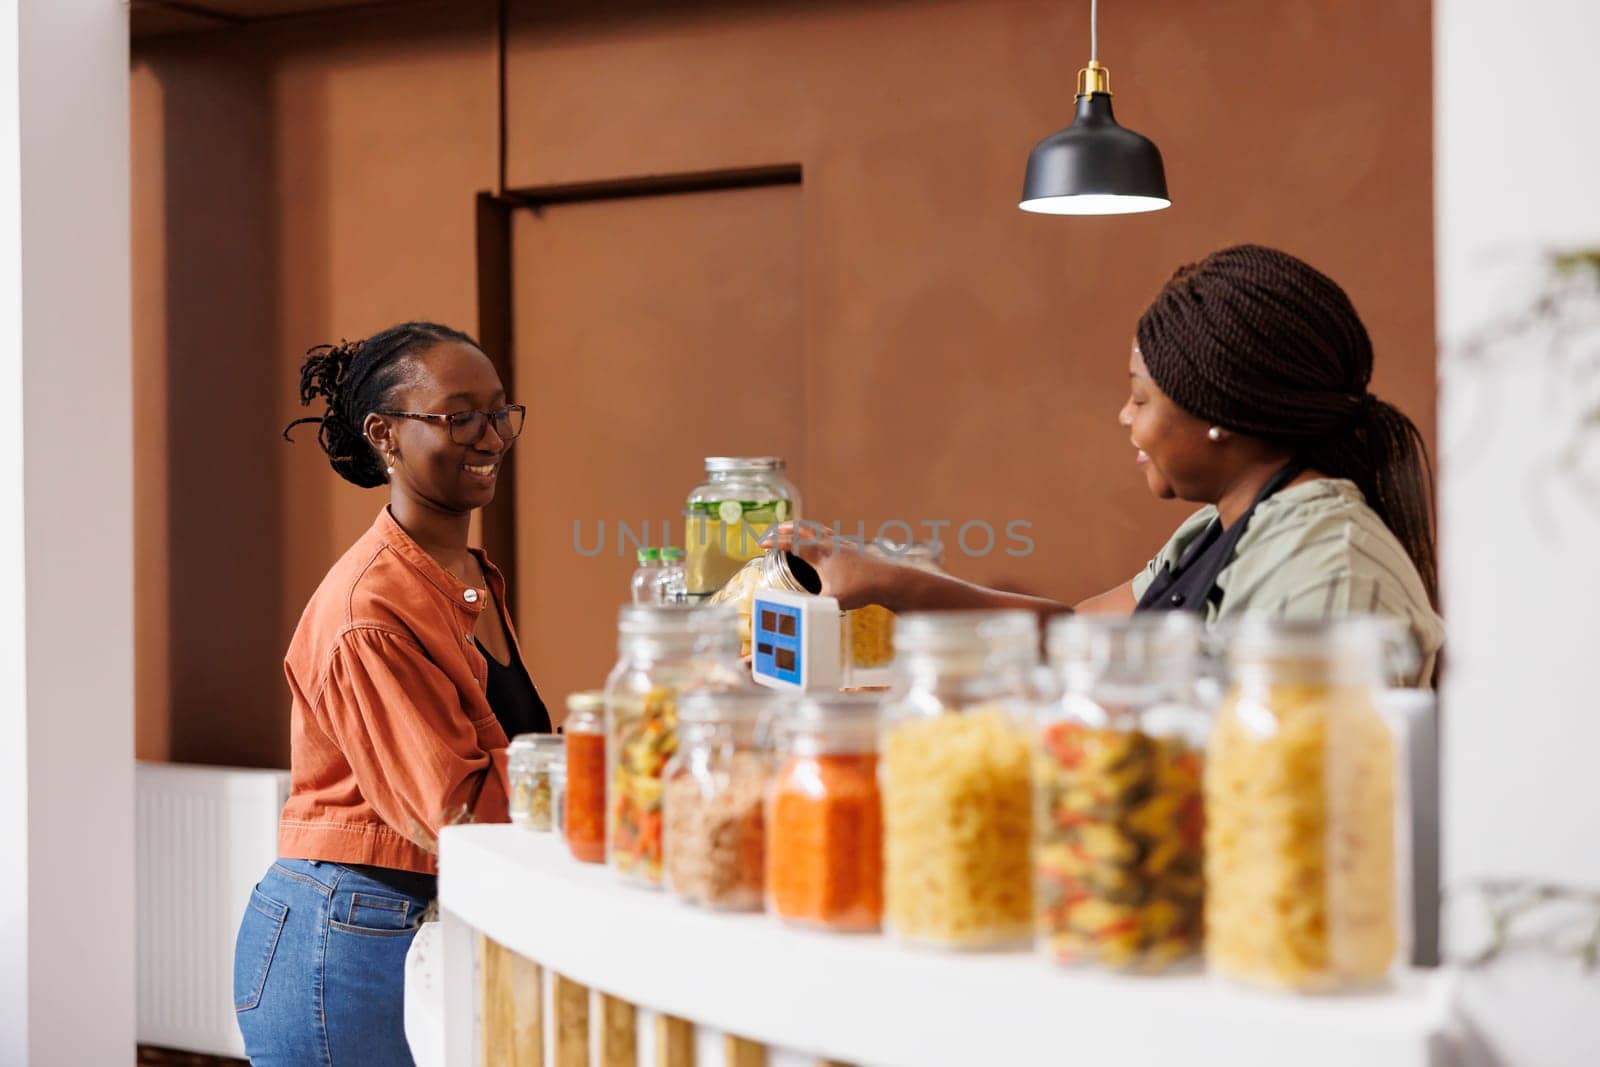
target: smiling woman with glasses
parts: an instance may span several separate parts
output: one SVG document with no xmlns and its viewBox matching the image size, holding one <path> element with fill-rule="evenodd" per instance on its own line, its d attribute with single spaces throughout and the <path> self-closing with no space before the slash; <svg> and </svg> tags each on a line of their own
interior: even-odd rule
<svg viewBox="0 0 1600 1067">
<path fill-rule="evenodd" d="M 507 738 L 520 733 L 551 731 L 551 720 L 524 665 L 497 568 L 468 543 L 471 513 L 491 502 L 507 452 L 523 428 L 525 406 L 509 403 L 494 365 L 468 335 L 438 324 L 414 322 L 393 327 L 360 342 L 313 347 L 301 367 L 301 404 L 324 403 L 322 414 L 290 424 L 312 423 L 335 472 L 360 487 L 387 486 L 388 500 L 371 528 L 333 565 L 302 615 L 284 662 L 291 695 L 291 793 L 280 818 L 279 857 L 250 896 L 236 943 L 234 986 L 237 1018 L 253 1063 L 411 1064 L 403 1027 L 404 960 L 421 916 L 436 897 L 436 845 L 439 828 L 456 821 L 508 820 Z"/>
</svg>

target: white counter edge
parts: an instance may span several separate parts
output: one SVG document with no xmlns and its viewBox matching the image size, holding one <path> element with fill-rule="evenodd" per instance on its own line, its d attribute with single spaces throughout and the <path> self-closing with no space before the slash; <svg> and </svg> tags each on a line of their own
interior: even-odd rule
<svg viewBox="0 0 1600 1067">
<path fill-rule="evenodd" d="M 447 829 L 442 837 L 441 900 L 444 907 L 510 949 L 584 984 L 638 1004 L 765 1043 L 860 1064 L 922 1066 L 1075 1062 L 1131 1067 L 1214 1064 L 1313 1067 L 1439 1067 L 1447 1061 L 1452 976 L 1445 972 L 1410 972 L 1384 992 L 1306 998 L 1242 989 L 1199 975 L 1140 977 L 1061 969 L 1029 953 L 950 954 L 904 949 L 879 936 L 830 935 L 792 930 L 765 916 L 713 913 L 680 904 L 663 894 L 622 886 L 606 868 L 574 862 L 556 837 L 507 826 L 466 826 Z"/>
</svg>

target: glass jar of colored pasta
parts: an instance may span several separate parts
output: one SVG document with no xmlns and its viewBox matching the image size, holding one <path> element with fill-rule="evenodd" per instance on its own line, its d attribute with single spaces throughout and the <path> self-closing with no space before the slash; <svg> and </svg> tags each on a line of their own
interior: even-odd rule
<svg viewBox="0 0 1600 1067">
<path fill-rule="evenodd" d="M 1033 927 L 1031 748 L 1032 675 L 1038 665 L 1038 619 L 1029 612 L 944 612 L 906 615 L 899 619 L 896 637 L 896 683 L 882 710 L 881 767 L 885 841 L 885 926 L 902 942 L 949 948 L 993 948 L 1028 943 Z"/>
<path fill-rule="evenodd" d="M 1127 617 L 1075 616 L 1054 620 L 1047 635 L 1050 661 L 1061 695 L 1040 714 L 1035 774 L 1037 843 L 1035 854 L 1039 949 L 1059 962 L 1095 964 L 1124 969 L 1157 970 L 1199 952 L 1203 931 L 1203 753 L 1209 721 L 1196 696 L 1201 630 L 1198 618 L 1184 613 L 1150 613 Z"/>
<path fill-rule="evenodd" d="M 800 926 L 837 931 L 871 931 L 879 929 L 883 907 L 883 840 L 877 750 L 880 697 L 868 695 L 811 696 L 789 709 L 774 729 L 778 769 L 768 793 L 766 812 L 767 840 L 766 902 L 768 910 L 786 922 Z"/>
<path fill-rule="evenodd" d="M 1222 976 L 1269 986 L 1310 991 L 1347 989 L 1380 982 L 1403 956 L 1409 910 L 1399 899 L 1403 878 L 1395 829 L 1402 815 L 1399 741 L 1378 710 L 1375 697 L 1384 675 L 1384 641 L 1391 627 L 1376 619 L 1356 617 L 1330 621 L 1243 620 L 1232 635 L 1229 652 L 1231 681 L 1210 742 L 1205 784 L 1207 913 L 1205 946 L 1209 968 Z"/>
<path fill-rule="evenodd" d="M 729 608 L 670 605 L 626 605 L 619 616 L 619 660 L 608 677 L 605 689 L 607 787 L 607 861 L 626 882 L 657 889 L 661 886 L 663 851 L 663 770 L 678 747 L 678 699 L 683 692 L 700 689 L 758 691 L 740 660 L 737 615 Z"/>
</svg>

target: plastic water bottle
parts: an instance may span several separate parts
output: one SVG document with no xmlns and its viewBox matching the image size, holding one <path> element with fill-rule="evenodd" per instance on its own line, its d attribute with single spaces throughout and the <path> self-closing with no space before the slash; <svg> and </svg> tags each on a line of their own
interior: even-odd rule
<svg viewBox="0 0 1600 1067">
<path fill-rule="evenodd" d="M 636 604 L 655 604 L 662 603 L 660 581 L 662 573 L 658 548 L 642 547 L 637 550 L 637 566 L 633 574 L 631 586 L 632 592 L 632 602 Z"/>
<path fill-rule="evenodd" d="M 661 548 L 659 553 L 662 564 L 660 580 L 661 592 L 661 603 L 683 603 L 687 601 L 687 585 L 686 550 L 679 547 L 670 546 Z"/>
</svg>

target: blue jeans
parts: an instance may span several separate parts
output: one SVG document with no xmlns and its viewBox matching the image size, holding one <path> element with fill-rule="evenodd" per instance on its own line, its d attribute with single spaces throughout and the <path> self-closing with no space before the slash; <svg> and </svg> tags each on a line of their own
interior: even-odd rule
<svg viewBox="0 0 1600 1067">
<path fill-rule="evenodd" d="M 420 917 L 431 901 L 393 888 L 338 863 L 280 858 L 251 893 L 237 937 L 234 967 L 235 1011 L 250 1060 L 257 1067 L 384 1067 L 413 1065 L 403 1028 L 404 961 Z"/>
</svg>

